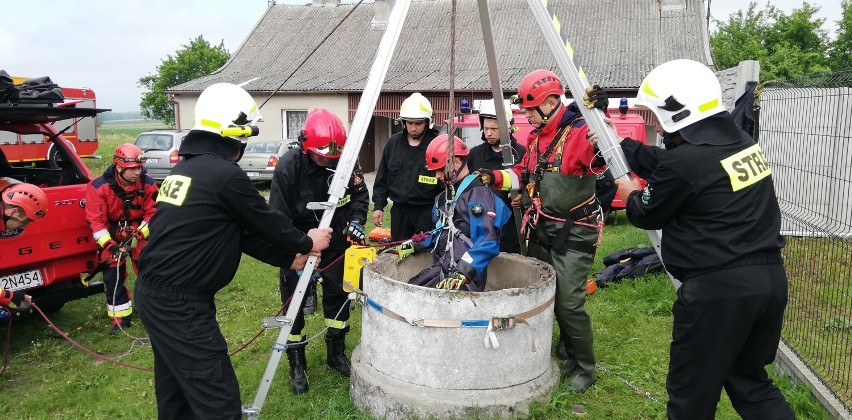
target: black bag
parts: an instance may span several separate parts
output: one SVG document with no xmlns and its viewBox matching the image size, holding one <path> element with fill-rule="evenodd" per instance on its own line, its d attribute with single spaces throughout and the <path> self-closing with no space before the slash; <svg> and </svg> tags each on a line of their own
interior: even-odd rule
<svg viewBox="0 0 852 420">
<path fill-rule="evenodd" d="M 64 102 L 64 97 L 61 88 L 48 77 L 42 77 L 29 79 L 17 85 L 13 85 L 13 79 L 4 71 L 0 70 L 0 103 L 45 104 L 54 104 Z"/>
<path fill-rule="evenodd" d="M 640 277 L 646 274 L 661 272 L 665 269 L 662 262 L 653 248 L 648 247 L 646 248 L 632 248 L 616 251 L 605 257 L 603 261 L 607 267 L 596 274 L 596 284 L 598 288 L 605 288 L 610 284 L 623 282 L 622 279 Z"/>
</svg>

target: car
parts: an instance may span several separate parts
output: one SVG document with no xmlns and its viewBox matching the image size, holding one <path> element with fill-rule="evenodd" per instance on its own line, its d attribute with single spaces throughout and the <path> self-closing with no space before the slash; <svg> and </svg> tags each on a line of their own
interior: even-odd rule
<svg viewBox="0 0 852 420">
<path fill-rule="evenodd" d="M 13 105 L 0 104 L 0 140 L 21 137 L 47 142 L 56 150 L 56 159 L 25 162 L 10 161 L 5 154 L 16 150 L 11 147 L 0 150 L 0 176 L 39 186 L 47 196 L 47 214 L 18 233 L 8 232 L 0 238 L 0 288 L 8 290 L 24 290 L 43 311 L 50 312 L 58 310 L 67 302 L 104 292 L 104 284 L 99 278 L 86 281 L 86 274 L 97 266 L 97 247 L 85 218 L 85 192 L 92 175 L 74 150 L 71 142 L 67 140 L 53 124 L 76 119 L 93 118 L 107 109 L 64 107 L 25 104 Z"/>
<path fill-rule="evenodd" d="M 182 140 L 190 130 L 150 130 L 140 134 L 133 143 L 143 151 L 147 159 L 144 165 L 148 175 L 158 181 L 162 181 L 169 174 L 171 170 L 180 160 L 178 153 Z"/>
<path fill-rule="evenodd" d="M 283 139 L 271 140 L 261 140 L 250 140 L 247 145 L 244 153 L 238 164 L 246 173 L 252 181 L 271 181 L 275 167 L 278 163 L 279 158 L 288 150 L 299 147 L 298 143 Z"/>
</svg>

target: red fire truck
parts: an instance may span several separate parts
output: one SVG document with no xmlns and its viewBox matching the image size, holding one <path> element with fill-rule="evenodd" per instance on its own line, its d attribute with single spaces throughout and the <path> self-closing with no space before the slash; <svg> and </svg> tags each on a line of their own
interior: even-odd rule
<svg viewBox="0 0 852 420">
<path fill-rule="evenodd" d="M 57 151 L 53 144 L 46 136 L 37 134 L 18 134 L 2 132 L 0 136 L 0 147 L 9 162 L 26 162 L 56 159 Z M 54 126 L 70 144 L 72 149 L 81 157 L 88 157 L 93 156 L 98 146 L 97 127 L 97 117 L 91 118 L 75 118 L 54 122 Z M 88 88 L 71 88 L 63 87 L 62 92 L 65 99 L 64 103 L 56 104 L 55 107 L 96 108 L 96 97 L 95 92 Z M 22 77 L 13 77 L 13 83 L 18 84 L 27 79 Z"/>
</svg>

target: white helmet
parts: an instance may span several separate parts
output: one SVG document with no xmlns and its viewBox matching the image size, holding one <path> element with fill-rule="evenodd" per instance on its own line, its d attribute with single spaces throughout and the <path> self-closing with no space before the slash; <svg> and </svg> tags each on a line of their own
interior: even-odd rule
<svg viewBox="0 0 852 420">
<path fill-rule="evenodd" d="M 206 88 L 199 97 L 195 107 L 194 125 L 192 129 L 206 131 L 244 142 L 248 137 L 257 135 L 259 131 L 255 124 L 262 119 L 257 106 L 251 95 L 242 88 L 236 85 L 228 83 L 217 83 Z"/>
<path fill-rule="evenodd" d="M 489 100 L 483 101 L 480 106 L 479 116 L 480 124 L 480 128 L 482 128 L 484 124 L 484 119 L 496 119 L 497 112 L 495 103 L 493 99 Z M 504 100 L 504 111 L 506 120 L 510 128 L 510 132 L 514 121 L 513 122 L 512 112 L 509 106 L 509 102 Z"/>
<path fill-rule="evenodd" d="M 714 73 L 705 65 L 692 60 L 680 59 L 664 63 L 656 67 L 646 76 L 641 85 L 636 100 L 636 104 L 646 107 L 655 114 L 666 132 L 672 133 L 718 113 L 725 111 L 722 101 L 722 93 L 720 84 Z"/>
<path fill-rule="evenodd" d="M 429 100 L 419 93 L 415 92 L 406 99 L 403 102 L 400 109 L 400 119 L 406 121 L 414 121 L 427 120 L 427 124 L 431 129 L 433 125 L 433 109 Z"/>
</svg>

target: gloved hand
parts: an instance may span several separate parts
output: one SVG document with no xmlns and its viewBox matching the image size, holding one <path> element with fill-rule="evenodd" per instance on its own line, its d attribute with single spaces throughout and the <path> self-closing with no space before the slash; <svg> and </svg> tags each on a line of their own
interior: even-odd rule
<svg viewBox="0 0 852 420">
<path fill-rule="evenodd" d="M 345 232 L 348 242 L 353 245 L 365 245 L 365 232 L 364 227 L 359 223 L 354 221 L 350 222 Z"/>
<path fill-rule="evenodd" d="M 121 249 L 117 243 L 112 239 L 109 239 L 103 246 L 100 255 L 100 261 L 104 261 L 117 262 L 119 254 L 121 251 Z"/>
<path fill-rule="evenodd" d="M 401 264 L 405 259 L 411 255 L 416 251 L 414 241 L 408 240 L 397 246 L 395 250 L 398 255 L 397 265 Z"/>
<path fill-rule="evenodd" d="M 606 111 L 609 103 L 608 94 L 598 85 L 586 87 L 586 93 L 583 99 L 584 105 L 589 109 L 597 108 Z"/>
<path fill-rule="evenodd" d="M 489 186 L 494 184 L 495 180 L 495 176 L 493 171 L 485 168 L 481 168 L 475 171 L 479 173 L 481 182 L 485 185 Z"/>
<path fill-rule="evenodd" d="M 443 279 L 436 285 L 436 289 L 456 290 L 460 290 L 461 287 L 469 282 L 468 278 L 462 273 L 457 271 L 453 271 L 449 276 Z"/>
</svg>

